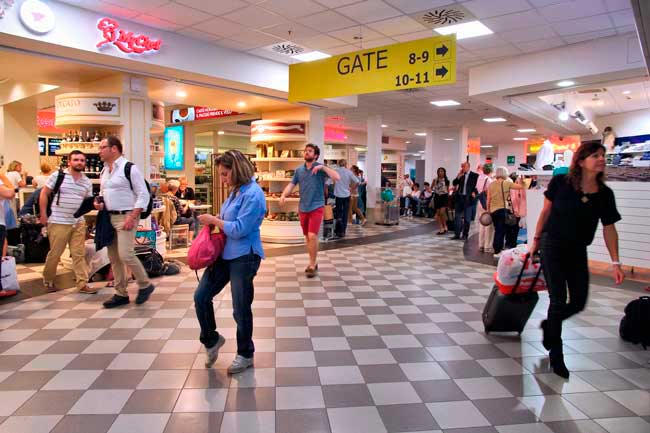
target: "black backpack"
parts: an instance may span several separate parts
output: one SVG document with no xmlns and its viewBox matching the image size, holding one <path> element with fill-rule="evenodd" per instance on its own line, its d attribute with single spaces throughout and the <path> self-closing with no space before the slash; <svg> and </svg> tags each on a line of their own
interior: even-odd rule
<svg viewBox="0 0 650 433">
<path fill-rule="evenodd" d="M 149 194 L 149 199 L 148 203 L 147 208 L 142 211 L 140 215 L 140 219 L 145 219 L 150 216 L 152 211 L 153 205 L 153 199 L 150 186 L 147 180 L 145 179 L 145 183 L 147 190 Z M 131 179 L 131 169 L 134 164 L 129 161 L 127 161 L 124 168 L 125 172 L 125 176 L 129 182 L 130 186 L 133 192 L 133 187 Z"/>
<path fill-rule="evenodd" d="M 52 211 L 51 209 L 54 198 L 56 195 L 56 204 L 59 205 L 60 195 L 60 189 L 65 177 L 65 172 L 61 169 L 59 169 L 57 178 L 53 189 L 48 197 L 46 212 L 48 217 L 51 216 Z"/>
<path fill-rule="evenodd" d="M 650 296 L 642 296 L 637 299 L 630 302 L 624 309 L 625 315 L 621 320 L 619 330 L 619 334 L 623 340 L 636 344 L 641 343 L 646 350 L 650 343 Z"/>
<path fill-rule="evenodd" d="M 135 253 L 137 257 L 143 265 L 149 277 L 157 277 L 163 275 L 165 272 L 165 265 L 164 260 L 160 253 L 155 249 L 148 246 L 135 246 Z"/>
</svg>

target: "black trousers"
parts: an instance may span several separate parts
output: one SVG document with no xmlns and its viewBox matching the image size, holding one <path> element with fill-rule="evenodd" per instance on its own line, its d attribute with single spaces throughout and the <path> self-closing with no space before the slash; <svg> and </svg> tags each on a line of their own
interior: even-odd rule
<svg viewBox="0 0 650 433">
<path fill-rule="evenodd" d="M 549 293 L 550 302 L 549 306 L 546 331 L 553 349 L 562 350 L 562 322 L 583 310 L 586 304 L 588 296 L 589 276 L 586 245 L 573 245 L 569 242 L 550 239 L 544 234 L 541 241 L 541 254 L 543 269 Z M 567 304 L 567 293 L 570 301 Z"/>
<path fill-rule="evenodd" d="M 350 204 L 350 197 L 335 197 L 335 219 L 337 220 L 335 228 L 337 236 L 345 236 L 347 228 L 348 220 L 348 215 Z"/>
</svg>

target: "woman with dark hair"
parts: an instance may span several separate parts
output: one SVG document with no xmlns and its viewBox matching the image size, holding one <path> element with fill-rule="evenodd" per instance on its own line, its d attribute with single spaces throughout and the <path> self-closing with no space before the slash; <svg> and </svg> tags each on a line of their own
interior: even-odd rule
<svg viewBox="0 0 650 433">
<path fill-rule="evenodd" d="M 229 150 L 216 160 L 221 181 L 231 189 L 230 195 L 223 204 L 219 218 L 205 213 L 199 216 L 199 221 L 204 224 L 218 227 L 226 236 L 226 243 L 221 257 L 212 265 L 205 270 L 194 296 L 195 308 L 201 330 L 200 340 L 206 348 L 207 356 L 205 366 L 209 368 L 216 362 L 219 349 L 225 342 L 225 338 L 217 332 L 212 299 L 230 282 L 232 295 L 233 315 L 237 325 L 237 355 L 228 369 L 228 374 L 235 374 L 253 366 L 254 345 L 252 340 L 253 330 L 253 317 L 251 307 L 254 296 L 254 288 L 253 281 L 264 255 L 260 234 L 260 227 L 266 212 L 266 204 L 263 191 L 254 180 L 254 167 L 247 157 L 237 150 Z"/>
<path fill-rule="evenodd" d="M 561 335 L 563 321 L 584 309 L 587 300 L 589 281 L 587 247 L 593 240 L 599 221 L 603 224 L 603 236 L 612 261 L 614 282 L 619 285 L 625 277 L 619 260 L 618 235 L 614 224 L 622 218 L 617 210 L 613 191 L 604 183 L 605 157 L 605 148 L 598 142 L 582 144 L 576 151 L 568 175 L 560 175 L 553 177 L 545 193 L 544 206 L 538 221 L 531 252 L 536 252 L 541 245 L 541 255 L 550 301 L 547 318 L 542 324 L 544 347 L 549 350 L 550 364 L 555 374 L 567 379 L 570 373 L 564 362 Z M 567 289 L 569 300 L 567 304 Z"/>
<path fill-rule="evenodd" d="M 432 184 L 434 195 L 433 199 L 435 218 L 439 225 L 438 235 L 442 235 L 448 232 L 447 221 L 447 210 L 449 199 L 449 190 L 450 182 L 447 176 L 445 168 L 441 167 L 437 169 L 437 175 Z"/>
</svg>

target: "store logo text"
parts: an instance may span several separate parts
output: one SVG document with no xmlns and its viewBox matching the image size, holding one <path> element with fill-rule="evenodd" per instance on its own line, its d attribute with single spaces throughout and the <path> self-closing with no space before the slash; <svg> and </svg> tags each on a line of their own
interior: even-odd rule
<svg viewBox="0 0 650 433">
<path fill-rule="evenodd" d="M 116 20 L 109 18 L 103 18 L 98 21 L 97 27 L 102 33 L 104 39 L 96 45 L 98 49 L 106 44 L 113 44 L 120 50 L 125 53 L 132 54 L 141 54 L 150 51 L 158 51 L 162 44 L 162 40 L 154 40 L 144 35 L 137 35 L 132 32 L 119 29 L 119 24 Z"/>
</svg>

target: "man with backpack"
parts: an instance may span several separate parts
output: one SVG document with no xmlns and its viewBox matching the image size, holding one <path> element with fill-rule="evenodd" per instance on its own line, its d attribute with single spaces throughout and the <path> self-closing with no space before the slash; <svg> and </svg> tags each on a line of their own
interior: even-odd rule
<svg viewBox="0 0 650 433">
<path fill-rule="evenodd" d="M 59 170 L 51 175 L 43 187 L 39 198 L 40 214 L 40 222 L 46 229 L 50 247 L 45 263 L 43 273 L 44 287 L 50 292 L 58 290 L 54 284 L 57 268 L 62 254 L 68 245 L 72 259 L 75 275 L 76 286 L 80 293 L 93 294 L 98 291 L 88 286 L 88 267 L 85 261 L 85 251 L 86 225 L 83 217 L 75 218 L 74 214 L 79 208 L 85 198 L 92 196 L 92 183 L 84 173 L 86 158 L 83 152 L 74 149 L 69 156 L 69 168 L 65 170 Z"/>
<path fill-rule="evenodd" d="M 139 289 L 135 304 L 142 304 L 148 300 L 154 289 L 142 264 L 135 254 L 134 242 L 139 219 L 147 216 L 151 211 L 151 196 L 148 187 L 142 174 L 137 167 L 123 156 L 123 145 L 117 137 L 111 136 L 102 140 L 99 147 L 99 155 L 104 164 L 104 168 L 101 174 L 101 189 L 100 195 L 95 202 L 95 208 L 99 210 L 106 209 L 110 216 L 111 223 L 116 232 L 112 242 L 108 248 L 108 253 L 115 279 L 115 286 L 116 294 L 102 305 L 106 308 L 112 308 L 128 304 L 129 298 L 127 287 L 129 275 L 126 270 L 127 265 L 135 276 Z"/>
</svg>

